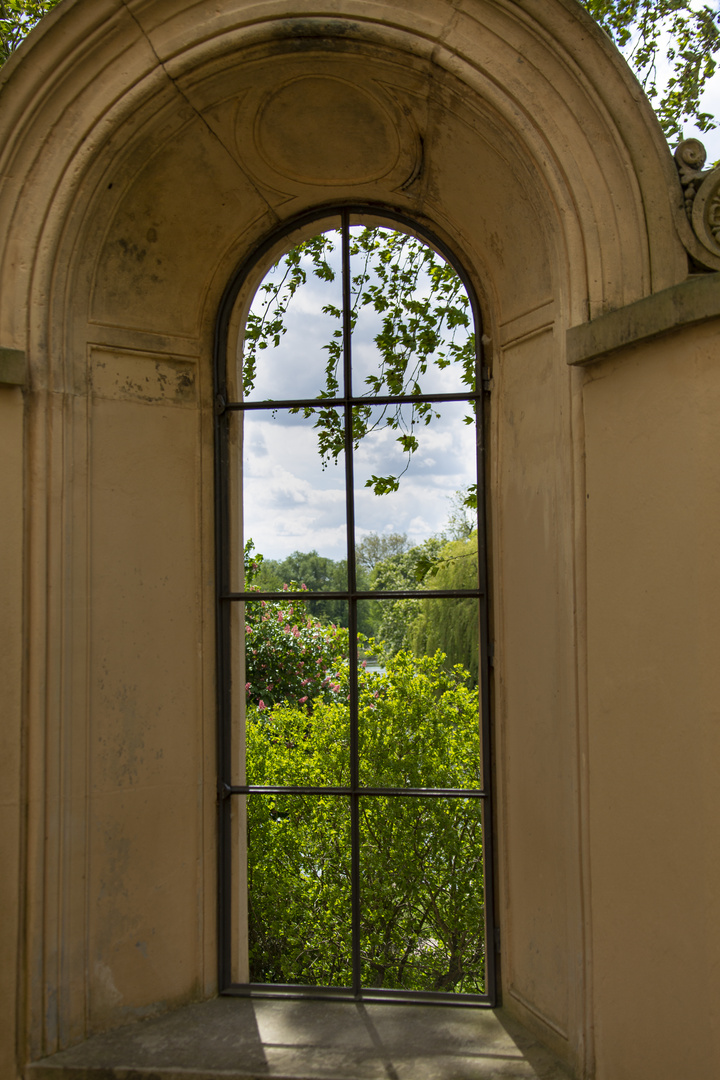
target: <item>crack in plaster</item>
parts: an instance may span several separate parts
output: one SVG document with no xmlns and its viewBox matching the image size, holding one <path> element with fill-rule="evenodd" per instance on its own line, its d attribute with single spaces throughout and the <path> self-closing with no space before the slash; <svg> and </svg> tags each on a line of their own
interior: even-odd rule
<svg viewBox="0 0 720 1080">
<path fill-rule="evenodd" d="M 258 196 L 267 209 L 272 215 L 275 222 L 279 223 L 280 219 L 277 213 L 255 181 L 242 167 L 240 163 L 210 124 L 168 70 L 166 65 L 157 52 L 149 35 L 138 18 L 128 5 L 127 0 L 120 0 L 121 5 L 138 28 L 149 47 L 158 64 L 170 83 L 210 135 L 219 145 Z"/>
</svg>

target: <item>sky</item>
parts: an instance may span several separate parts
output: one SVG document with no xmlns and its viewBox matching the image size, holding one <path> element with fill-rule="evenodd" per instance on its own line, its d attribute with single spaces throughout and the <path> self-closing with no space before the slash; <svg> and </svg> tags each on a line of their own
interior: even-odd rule
<svg viewBox="0 0 720 1080">
<path fill-rule="evenodd" d="M 698 138 L 705 146 L 708 155 L 706 168 L 720 161 L 720 126 L 708 132 L 701 132 L 693 125 L 686 125 L 683 132 L 684 138 Z M 715 116 L 720 125 L 720 68 L 710 81 L 701 101 L 701 108 Z"/>
<path fill-rule="evenodd" d="M 242 444 L 244 461 L 244 530 L 265 557 L 279 559 L 297 550 L 312 551 L 338 560 L 347 556 L 347 540 L 344 460 L 323 462 L 318 450 L 315 419 L 280 409 L 270 412 L 252 412 L 245 415 Z M 416 430 L 419 445 L 396 491 L 378 497 L 365 483 L 372 475 L 398 475 L 408 463 L 397 442 L 399 432 L 384 427 L 378 406 L 371 417 L 374 428 L 362 440 L 354 456 L 356 543 L 369 533 L 406 533 L 411 545 L 441 531 L 449 518 L 453 493 L 475 482 L 475 427 L 462 422 L 469 409 L 462 403 L 447 403 L 437 407 L 431 423 Z M 259 352 L 258 379 L 249 399 L 264 400 L 271 396 L 287 398 L 315 397 L 324 384 L 325 346 L 340 323 L 331 316 L 322 314 L 323 305 L 341 306 L 339 272 L 334 283 L 321 282 L 311 275 L 291 301 L 286 318 L 287 331 L 278 347 Z M 380 316 L 365 309 L 353 333 L 354 393 L 363 393 L 363 377 L 378 366 L 374 338 L 380 327 Z M 422 385 L 425 392 L 456 392 L 462 389 L 456 370 L 434 371 Z M 262 295 L 252 307 L 259 312 Z"/>
</svg>

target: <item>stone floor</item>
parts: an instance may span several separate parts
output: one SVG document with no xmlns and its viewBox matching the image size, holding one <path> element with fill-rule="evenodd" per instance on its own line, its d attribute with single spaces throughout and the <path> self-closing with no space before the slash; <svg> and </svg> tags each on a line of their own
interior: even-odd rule
<svg viewBox="0 0 720 1080">
<path fill-rule="evenodd" d="M 79 1046 L 26 1067 L 26 1080 L 292 1080 L 569 1080 L 569 1076 L 540 1044 L 502 1011 L 459 1007 L 234 998 L 226 997 L 184 1008 L 160 1018 L 144 1021 L 93 1038 Z"/>
</svg>

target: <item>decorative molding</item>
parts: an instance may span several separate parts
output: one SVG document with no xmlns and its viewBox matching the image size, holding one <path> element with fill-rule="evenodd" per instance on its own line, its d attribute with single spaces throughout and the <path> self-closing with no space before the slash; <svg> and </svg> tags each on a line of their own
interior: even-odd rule
<svg viewBox="0 0 720 1080">
<path fill-rule="evenodd" d="M 386 193 L 408 189 L 422 172 L 423 145 L 414 113 L 424 107 L 424 98 L 414 101 L 412 92 L 422 86 L 417 73 L 407 66 L 385 60 L 372 77 L 366 64 L 354 57 L 304 53 L 284 57 L 282 81 L 278 82 L 276 66 L 255 65 L 244 75 L 250 84 L 238 90 L 234 140 L 237 159 L 256 184 L 278 196 L 306 199 L 313 188 L 347 190 L 381 183 Z"/>
<path fill-rule="evenodd" d="M 0 386 L 25 386 L 27 381 L 27 364 L 25 352 L 22 350 L 0 347 Z"/>
<path fill-rule="evenodd" d="M 675 159 L 684 195 L 685 209 L 695 235 L 702 245 L 712 255 L 716 257 L 720 256 L 720 167 L 704 170 L 707 156 L 703 143 L 696 139 L 687 139 L 680 143 L 675 152 Z"/>
<path fill-rule="evenodd" d="M 567 364 L 574 366 L 584 365 L 603 358 L 618 349 L 643 343 L 667 333 L 715 318 L 720 318 L 720 273 L 699 275 L 633 303 L 603 315 L 589 322 L 569 328 L 566 336 Z"/>
</svg>

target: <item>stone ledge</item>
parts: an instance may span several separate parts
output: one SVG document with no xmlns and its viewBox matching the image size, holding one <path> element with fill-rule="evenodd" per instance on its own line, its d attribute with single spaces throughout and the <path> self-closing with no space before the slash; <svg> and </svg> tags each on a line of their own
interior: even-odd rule
<svg viewBox="0 0 720 1080">
<path fill-rule="evenodd" d="M 24 351 L 15 349 L 0 347 L 0 385 L 25 386 L 27 379 L 27 365 Z"/>
<path fill-rule="evenodd" d="M 569 328 L 566 335 L 567 363 L 573 366 L 581 366 L 595 361 L 620 348 L 644 342 L 687 326 L 720 316 L 720 272 L 697 276 L 583 324 Z"/>
<path fill-rule="evenodd" d="M 525 1080 L 569 1080 L 569 1074 L 539 1042 L 504 1011 L 454 1006 L 371 1004 L 226 997 L 186 1007 L 168 1015 L 95 1036 L 83 1044 L 25 1067 L 24 1080 L 268 1080 Z"/>
</svg>

